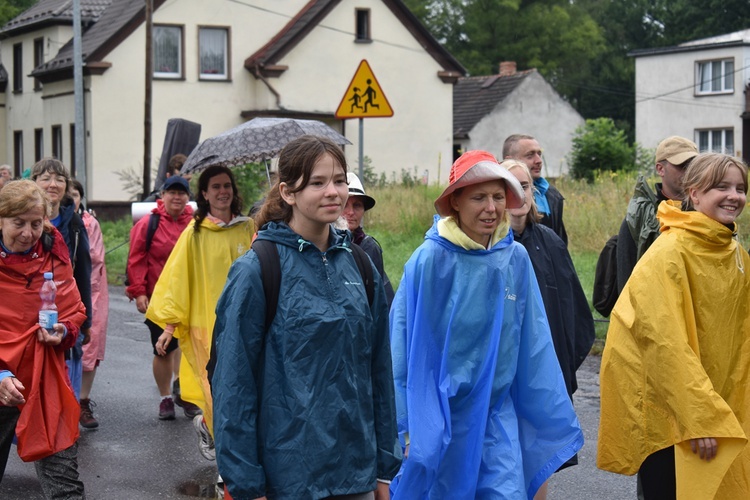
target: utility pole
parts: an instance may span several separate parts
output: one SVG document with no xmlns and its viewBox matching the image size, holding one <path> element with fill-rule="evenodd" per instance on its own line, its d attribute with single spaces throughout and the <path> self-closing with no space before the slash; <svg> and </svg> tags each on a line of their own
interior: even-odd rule
<svg viewBox="0 0 750 500">
<path fill-rule="evenodd" d="M 143 179 L 143 194 L 141 199 L 145 199 L 151 193 L 151 146 L 152 124 L 152 81 L 153 75 L 152 24 L 152 0 L 146 0 L 145 14 L 146 34 L 145 77 L 144 142 Z"/>
<path fill-rule="evenodd" d="M 76 170 L 76 176 L 84 187 L 84 192 L 91 192 L 87 185 L 87 176 L 85 146 L 85 137 L 84 96 L 82 49 L 82 38 L 81 17 L 80 0 L 73 0 L 73 45 L 74 79 L 75 132 L 73 157 L 75 162 Z"/>
</svg>

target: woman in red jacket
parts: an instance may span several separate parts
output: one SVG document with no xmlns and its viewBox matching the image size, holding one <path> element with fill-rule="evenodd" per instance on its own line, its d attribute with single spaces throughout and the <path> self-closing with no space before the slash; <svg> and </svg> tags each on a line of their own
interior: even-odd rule
<svg viewBox="0 0 750 500">
<path fill-rule="evenodd" d="M 188 180 L 178 176 L 173 176 L 168 178 L 164 185 L 156 207 L 152 212 L 158 219 L 158 225 L 152 235 L 151 242 L 147 241 L 151 216 L 140 219 L 130 231 L 130 249 L 127 266 L 128 282 L 126 293 L 130 300 L 135 300 L 138 311 L 145 314 L 156 283 L 173 248 L 182 232 L 192 219 L 193 210 L 188 204 L 190 194 Z M 179 398 L 179 379 L 180 353 L 177 339 L 172 339 L 166 350 L 166 355 L 161 355 L 156 351 L 155 344 L 164 329 L 146 318 L 145 322 L 150 331 L 154 357 L 152 366 L 155 380 L 160 393 L 159 420 L 173 420 L 175 416 L 174 404 L 181 405 L 186 416 L 191 419 L 201 411 L 197 406 Z"/>
<path fill-rule="evenodd" d="M 50 203 L 43 190 L 30 180 L 8 182 L 0 192 L 0 296 L 14 298 L 0 303 L 0 444 L 0 480 L 3 475 L 14 433 L 18 438 L 18 454 L 25 461 L 34 461 L 45 498 L 84 499 L 84 487 L 78 476 L 77 453 L 79 406 L 69 380 L 63 352 L 74 345 L 87 315 L 75 282 L 68 249 L 60 233 L 49 223 Z M 58 320 L 50 330 L 39 327 L 38 314 L 41 305 L 40 290 L 45 280 L 44 273 L 52 273 L 57 287 L 56 301 Z"/>
</svg>

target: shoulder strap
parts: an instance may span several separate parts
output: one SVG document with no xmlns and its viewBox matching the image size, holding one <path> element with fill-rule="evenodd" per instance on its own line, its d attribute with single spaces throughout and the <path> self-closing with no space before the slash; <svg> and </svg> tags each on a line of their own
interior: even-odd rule
<svg viewBox="0 0 750 500">
<path fill-rule="evenodd" d="M 369 305 L 372 306 L 374 298 L 374 277 L 371 263 L 367 255 L 361 247 L 355 244 L 351 245 L 352 254 L 354 258 L 365 286 L 367 296 Z"/>
<path fill-rule="evenodd" d="M 150 247 L 155 233 L 158 228 L 160 221 L 160 213 L 151 213 L 148 226 L 146 238 L 146 252 L 150 251 Z"/>
<path fill-rule="evenodd" d="M 260 263 L 262 281 L 266 303 L 266 312 L 265 329 L 268 330 L 275 316 L 278 302 L 281 277 L 280 260 L 276 244 L 272 241 L 256 239 L 251 248 L 256 254 Z"/>
<path fill-rule="evenodd" d="M 41 238 L 43 250 L 46 252 L 50 252 L 53 246 L 54 242 L 54 233 L 43 231 Z"/>
</svg>

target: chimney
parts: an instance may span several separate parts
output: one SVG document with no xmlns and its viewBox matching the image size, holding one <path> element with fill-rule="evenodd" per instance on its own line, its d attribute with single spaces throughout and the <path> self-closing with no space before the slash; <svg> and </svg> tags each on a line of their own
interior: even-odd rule
<svg viewBox="0 0 750 500">
<path fill-rule="evenodd" d="M 499 76 L 510 76 L 515 74 L 517 69 L 516 61 L 502 61 L 499 66 Z"/>
</svg>

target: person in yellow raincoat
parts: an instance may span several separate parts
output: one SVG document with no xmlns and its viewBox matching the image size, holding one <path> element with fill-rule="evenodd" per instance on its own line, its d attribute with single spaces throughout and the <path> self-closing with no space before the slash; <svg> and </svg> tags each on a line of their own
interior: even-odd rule
<svg viewBox="0 0 750 500">
<path fill-rule="evenodd" d="M 656 498 L 734 499 L 750 498 L 750 447 L 746 446 L 750 423 L 750 257 L 737 241 L 736 219 L 746 205 L 747 167 L 740 159 L 717 153 L 707 153 L 696 156 L 684 175 L 685 201 L 663 201 L 657 210 L 662 233 L 637 264 L 613 311 L 601 365 L 601 411 L 597 464 L 600 469 L 631 475 L 638 472 L 645 500 Z"/>
<path fill-rule="evenodd" d="M 240 216 L 242 205 L 235 179 L 228 167 L 212 166 L 203 171 L 198 182 L 197 208 L 194 218 L 180 236 L 158 280 L 145 317 L 165 328 L 164 332 L 156 342 L 156 351 L 165 351 L 173 336 L 178 339 L 183 356 L 180 372 L 182 398 L 199 406 L 204 414 L 195 416 L 194 425 L 201 438 L 200 450 L 205 458 L 214 460 L 214 450 L 212 432 L 212 404 L 210 388 L 207 378 L 206 365 L 209 359 L 216 305 L 223 289 L 231 264 L 248 250 L 255 230 L 253 221 L 249 217 Z"/>
</svg>

